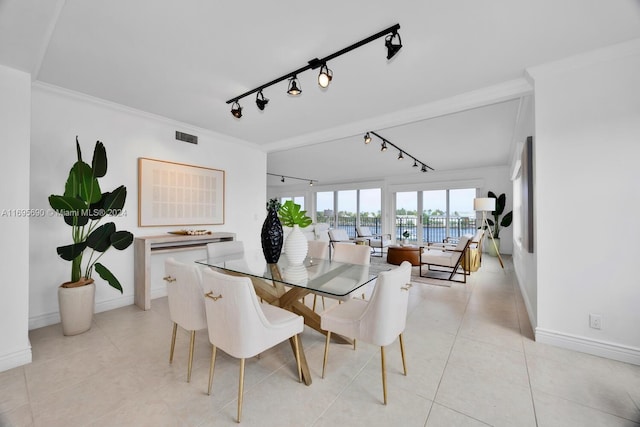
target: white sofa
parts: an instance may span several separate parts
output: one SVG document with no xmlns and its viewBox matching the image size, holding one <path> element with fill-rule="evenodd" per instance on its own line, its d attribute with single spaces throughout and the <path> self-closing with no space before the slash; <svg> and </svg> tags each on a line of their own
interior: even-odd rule
<svg viewBox="0 0 640 427">
<path fill-rule="evenodd" d="M 308 240 L 318 240 L 325 241 L 329 242 L 329 236 L 328 232 L 329 228 L 329 224 L 323 223 L 313 223 L 308 226 L 300 229 Z M 292 228 L 283 226 L 284 241 L 286 241 L 287 235 L 291 232 Z"/>
</svg>

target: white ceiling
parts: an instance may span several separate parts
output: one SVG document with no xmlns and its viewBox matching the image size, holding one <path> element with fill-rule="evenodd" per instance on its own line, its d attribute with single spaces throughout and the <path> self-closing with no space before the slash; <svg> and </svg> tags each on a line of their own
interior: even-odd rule
<svg viewBox="0 0 640 427">
<path fill-rule="evenodd" d="M 390 166 L 389 158 L 398 152 L 379 153 L 379 144 L 362 145 L 362 133 L 372 129 L 438 171 L 508 163 L 520 98 L 531 92 L 522 75 L 528 67 L 640 37 L 640 0 L 399 0 L 393 1 L 363 0 L 304 3 L 294 0 L 226 2 L 203 0 L 0 0 L 0 64 L 32 73 L 33 79 L 150 112 L 253 143 L 268 152 L 268 171 L 279 174 L 307 177 L 327 182 L 414 173 L 410 167 Z M 309 70 L 299 75 L 304 95 L 294 99 L 286 95 L 286 81 L 264 90 L 265 96 L 271 100 L 263 113 L 256 108 L 253 95 L 242 100 L 244 117 L 233 119 L 225 101 L 305 65 L 309 59 L 328 55 L 388 27 L 398 22 L 404 48 L 389 62 L 382 38 L 333 60 L 328 64 L 335 74 L 330 87 L 323 91 L 316 83 L 317 70 Z M 342 160 L 328 160 L 339 152 Z"/>
</svg>

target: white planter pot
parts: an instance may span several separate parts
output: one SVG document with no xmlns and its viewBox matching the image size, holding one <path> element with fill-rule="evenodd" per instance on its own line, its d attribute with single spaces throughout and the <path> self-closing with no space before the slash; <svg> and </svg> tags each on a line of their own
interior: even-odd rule
<svg viewBox="0 0 640 427">
<path fill-rule="evenodd" d="M 87 285 L 70 288 L 65 288 L 61 286 L 58 289 L 58 298 L 61 321 L 64 335 L 68 336 L 80 334 L 90 329 L 93 320 L 95 301 L 95 282 Z"/>
<path fill-rule="evenodd" d="M 486 242 L 488 247 L 487 251 L 490 256 L 497 257 L 500 249 L 500 238 L 496 238 L 492 239 L 489 237 Z M 494 244 L 494 240 L 495 242 L 495 247 Z M 497 252 L 496 250 L 497 247 Z"/>
<path fill-rule="evenodd" d="M 284 244 L 284 252 L 290 265 L 302 265 L 305 258 L 307 257 L 308 247 L 307 239 L 300 229 L 298 225 L 294 225 L 293 229 L 289 234 Z"/>
</svg>

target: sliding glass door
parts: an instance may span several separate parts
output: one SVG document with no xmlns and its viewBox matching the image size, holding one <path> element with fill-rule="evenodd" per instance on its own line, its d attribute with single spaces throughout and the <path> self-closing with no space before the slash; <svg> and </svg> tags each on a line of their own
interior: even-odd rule
<svg viewBox="0 0 640 427">
<path fill-rule="evenodd" d="M 405 231 L 409 232 L 408 242 L 412 244 L 422 245 L 432 242 L 441 242 L 447 238 L 457 238 L 465 234 L 474 234 L 476 229 L 476 216 L 473 210 L 473 201 L 476 193 L 476 189 L 456 189 L 448 190 L 433 190 L 402 192 L 396 192 L 396 204 L 395 235 L 397 242 L 406 239 L 402 236 Z"/>
</svg>

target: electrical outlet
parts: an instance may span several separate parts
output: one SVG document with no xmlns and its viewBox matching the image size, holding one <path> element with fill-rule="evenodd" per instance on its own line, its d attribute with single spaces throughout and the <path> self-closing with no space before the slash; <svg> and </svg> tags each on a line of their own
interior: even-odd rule
<svg viewBox="0 0 640 427">
<path fill-rule="evenodd" d="M 602 316 L 598 314 L 590 314 L 589 318 L 590 322 L 590 327 L 594 329 L 602 329 Z"/>
</svg>

